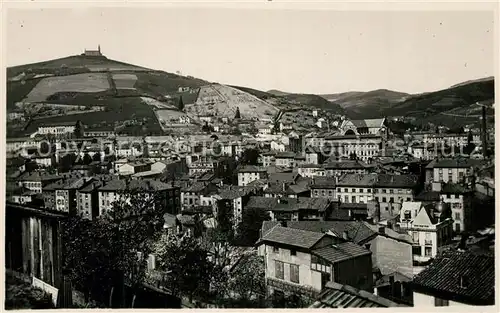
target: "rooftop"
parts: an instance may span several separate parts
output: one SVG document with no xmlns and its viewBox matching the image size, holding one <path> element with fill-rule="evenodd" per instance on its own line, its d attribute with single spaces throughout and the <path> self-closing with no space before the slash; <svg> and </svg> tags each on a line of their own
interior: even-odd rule
<svg viewBox="0 0 500 313">
<path fill-rule="evenodd" d="M 359 245 L 349 241 L 337 244 L 325 246 L 317 249 L 313 249 L 312 253 L 332 263 L 336 263 L 361 256 L 371 254 L 371 251 Z"/>
<path fill-rule="evenodd" d="M 263 243 L 266 242 L 272 243 L 283 244 L 292 246 L 300 248 L 311 249 L 319 240 L 325 236 L 325 234 L 320 233 L 285 227 L 278 226 L 274 226 L 273 228 L 263 235 L 259 242 Z"/>
<path fill-rule="evenodd" d="M 435 159 L 429 163 L 426 167 L 427 169 L 440 168 L 467 168 L 479 166 L 484 162 L 481 160 L 472 159 L 460 158 L 455 158 L 453 159 Z"/>
<path fill-rule="evenodd" d="M 404 306 L 366 291 L 357 289 L 347 285 L 343 285 L 333 282 L 328 282 L 323 290 L 320 294 L 317 299 L 309 308 L 355 308 L 400 307 Z"/>
<path fill-rule="evenodd" d="M 358 244 L 376 235 L 377 233 L 367 227 L 364 223 L 357 221 L 287 221 L 287 227 L 322 233 L 330 232 L 334 234 L 338 237 L 343 237 L 343 233 L 347 232 L 348 239 Z"/>
<path fill-rule="evenodd" d="M 337 186 L 344 186 L 349 187 L 353 186 L 366 187 L 376 187 L 399 188 L 414 188 L 417 184 L 417 177 L 414 175 L 405 175 L 383 174 L 378 174 L 374 173 L 368 174 L 362 174 L 346 173 L 340 177 L 338 181 Z"/>
<path fill-rule="evenodd" d="M 461 252 L 456 250 L 448 250 L 437 256 L 431 264 L 414 278 L 413 285 L 415 291 L 421 291 L 430 294 L 438 294 L 447 298 L 466 303 L 478 305 L 483 305 L 494 304 L 495 292 L 495 261 L 493 256 L 483 255 L 468 251 Z"/>
</svg>

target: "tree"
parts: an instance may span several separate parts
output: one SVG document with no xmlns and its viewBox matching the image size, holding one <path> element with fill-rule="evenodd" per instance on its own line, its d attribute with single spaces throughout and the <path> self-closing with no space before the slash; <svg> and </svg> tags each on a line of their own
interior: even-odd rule
<svg viewBox="0 0 500 313">
<path fill-rule="evenodd" d="M 180 111 L 184 111 L 185 106 L 184 105 L 183 101 L 182 96 L 180 96 L 178 104 L 178 108 Z"/>
<path fill-rule="evenodd" d="M 241 119 L 241 114 L 239 108 L 239 106 L 236 110 L 235 119 Z"/>
<path fill-rule="evenodd" d="M 266 293 L 265 276 L 265 267 L 263 257 L 253 253 L 248 255 L 243 255 L 239 263 L 231 273 L 231 277 L 229 281 L 229 289 L 234 293 L 230 296 L 246 307 L 250 303 Z"/>
<path fill-rule="evenodd" d="M 259 150 L 255 148 L 250 148 L 244 150 L 240 159 L 240 164 L 247 165 L 257 165 L 258 163 L 259 154 Z"/>
<path fill-rule="evenodd" d="M 135 189 L 121 195 L 119 200 L 113 203 L 113 207 L 96 220 L 90 221 L 77 217 L 70 218 L 65 224 L 64 241 L 65 259 L 64 270 L 69 273 L 70 278 L 84 293 L 88 298 L 92 294 L 110 294 L 110 299 L 115 294 L 114 289 L 120 286 L 122 291 L 125 283 L 135 290 L 145 279 L 147 264 L 147 259 L 153 250 L 153 243 L 160 237 L 164 222 L 163 217 L 164 211 L 162 203 L 163 196 L 159 193 L 146 191 L 141 189 Z M 124 300 L 123 292 L 118 289 L 118 298 Z M 123 302 L 120 306 L 125 306 Z"/>
<path fill-rule="evenodd" d="M 269 213 L 263 210 L 256 208 L 248 208 L 242 212 L 242 220 L 237 227 L 236 241 L 241 245 L 246 246 L 252 246 L 256 243 L 260 236 L 260 232 L 262 225 L 263 221 L 271 220 Z"/>
<path fill-rule="evenodd" d="M 164 283 L 169 288 L 173 295 L 178 296 L 184 295 L 190 298 L 190 302 L 195 297 L 206 298 L 209 293 L 210 282 L 213 268 L 213 264 L 208 260 L 207 253 L 200 244 L 200 242 L 193 237 L 186 235 L 179 237 L 172 235 L 163 235 L 161 239 L 156 246 L 157 266 L 166 274 L 164 278 Z"/>
<path fill-rule="evenodd" d="M 77 156 L 73 153 L 69 153 L 60 158 L 59 164 L 59 168 L 61 172 L 66 172 L 70 170 L 75 163 L 77 159 Z"/>
<path fill-rule="evenodd" d="M 87 165 L 89 165 L 92 161 L 92 157 L 87 153 L 85 153 L 82 159 L 82 164 Z"/>
<path fill-rule="evenodd" d="M 75 137 L 78 138 L 82 138 L 84 135 L 83 125 L 81 121 L 79 120 L 78 120 L 75 125 L 74 132 Z"/>
</svg>

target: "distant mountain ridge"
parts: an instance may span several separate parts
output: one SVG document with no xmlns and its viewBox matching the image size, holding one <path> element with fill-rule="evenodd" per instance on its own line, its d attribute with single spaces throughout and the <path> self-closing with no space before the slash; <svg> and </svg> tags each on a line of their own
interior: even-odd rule
<svg viewBox="0 0 500 313">
<path fill-rule="evenodd" d="M 456 84 L 448 88 L 442 90 L 417 94 L 411 94 L 383 89 L 381 89 L 365 92 L 354 91 L 334 94 L 323 94 L 322 97 L 341 106 L 345 111 L 347 116 L 351 118 L 375 118 L 387 116 L 405 116 L 414 117 L 426 121 L 433 121 L 437 123 L 455 123 L 468 122 L 477 117 L 473 113 L 477 111 L 473 104 L 479 101 L 488 104 L 494 103 L 494 77 L 485 77 Z M 466 116 L 464 119 L 460 115 Z"/>
</svg>

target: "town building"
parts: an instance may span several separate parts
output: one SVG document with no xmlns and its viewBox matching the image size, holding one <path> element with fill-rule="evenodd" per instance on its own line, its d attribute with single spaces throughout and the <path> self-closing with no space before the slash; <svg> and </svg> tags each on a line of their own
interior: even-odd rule
<svg viewBox="0 0 500 313">
<path fill-rule="evenodd" d="M 407 231 L 413 240 L 413 258 L 415 262 L 423 263 L 428 262 L 438 254 L 438 248 L 449 243 L 452 238 L 453 224 L 451 209 L 449 203 L 441 202 L 435 205 L 434 203 L 423 205 L 419 202 L 404 202 L 401 210 L 398 224 L 401 230 Z"/>
<path fill-rule="evenodd" d="M 238 186 L 246 186 L 250 183 L 256 180 L 263 179 L 267 178 L 267 169 L 263 167 L 256 166 L 250 165 L 248 165 L 238 169 Z"/>
<path fill-rule="evenodd" d="M 47 125 L 39 126 L 37 132 L 37 134 L 44 135 L 49 135 L 49 134 L 57 136 L 63 135 L 70 134 L 74 133 L 76 125 L 76 123 L 74 122 L 59 122 L 55 123 L 52 123 Z"/>
<path fill-rule="evenodd" d="M 327 161 L 323 166 L 326 176 L 334 177 L 338 177 L 344 174 L 351 173 L 366 174 L 370 173 L 373 168 L 374 167 L 360 160 L 342 160 L 340 161 Z"/>
<path fill-rule="evenodd" d="M 372 291 L 373 289 L 371 252 L 365 248 L 335 236 L 274 225 L 270 230 L 263 229 L 261 237 L 257 243 L 259 254 L 265 258 L 265 278 L 269 294 L 283 294 L 292 293 L 299 294 L 312 298 L 316 297 L 326 286 L 327 282 L 334 282 L 349 285 L 363 290 Z"/>
<path fill-rule="evenodd" d="M 325 165 L 315 164 L 299 164 L 297 167 L 298 174 L 302 176 L 303 177 L 318 177 L 326 176 L 326 172 L 324 166 Z"/>
<path fill-rule="evenodd" d="M 378 202 L 380 206 L 381 214 L 386 214 L 393 215 L 398 213 L 404 201 L 412 201 L 418 185 L 416 176 L 412 175 L 400 175 L 378 174 L 373 173 L 371 174 L 345 174 L 338 178 L 336 196 L 339 201 L 347 203 L 367 203 L 372 200 Z"/>
<path fill-rule="evenodd" d="M 314 177 L 311 182 L 310 186 L 311 192 L 311 197 L 315 198 L 318 197 L 327 198 L 333 201 L 337 199 L 335 194 L 336 186 L 336 178 L 332 177 Z"/>
<path fill-rule="evenodd" d="M 342 135 L 358 135 L 363 134 L 380 135 L 384 135 L 387 130 L 385 123 L 385 118 L 380 119 L 376 119 L 354 120 L 344 119 L 342 123 L 339 128 L 341 131 Z"/>
<path fill-rule="evenodd" d="M 481 160 L 467 159 L 463 158 L 447 159 L 437 158 L 430 162 L 426 167 L 426 183 L 433 186 L 433 190 L 436 182 L 437 184 L 450 182 L 455 183 L 471 183 L 475 170 L 478 167 L 483 163 Z"/>
<path fill-rule="evenodd" d="M 99 189 L 102 185 L 102 182 L 96 179 L 92 179 L 92 181 L 88 183 L 84 186 L 77 190 L 76 194 L 77 202 L 77 214 L 82 217 L 88 219 L 93 220 L 99 216 Z"/>
</svg>

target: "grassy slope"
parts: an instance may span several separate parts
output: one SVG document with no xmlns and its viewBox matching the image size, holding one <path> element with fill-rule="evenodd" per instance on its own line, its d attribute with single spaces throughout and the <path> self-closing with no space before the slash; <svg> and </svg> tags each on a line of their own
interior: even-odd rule
<svg viewBox="0 0 500 313">
<path fill-rule="evenodd" d="M 367 118 L 378 117 L 386 110 L 390 108 L 409 96 L 408 94 L 383 89 L 366 92 L 352 92 L 340 94 L 335 98 L 335 102 L 345 109 L 348 116 L 355 118 Z M 333 97 L 329 96 L 331 100 Z"/>
<path fill-rule="evenodd" d="M 76 56 L 72 56 L 28 64 L 16 66 L 11 67 L 7 68 L 7 77 L 13 77 L 23 72 L 31 70 L 36 71 L 36 69 L 59 69 L 64 65 L 69 68 L 73 68 L 84 67 L 91 65 L 107 66 L 125 66 L 139 70 L 150 70 L 145 68 L 126 63 L 105 58 L 106 57 L 89 57 L 78 55 L 74 55 Z"/>
<path fill-rule="evenodd" d="M 472 104 L 479 101 L 491 101 L 494 97 L 494 80 L 481 81 L 442 90 L 412 97 L 394 106 L 385 112 L 388 115 L 398 116 L 401 115 L 407 115 L 419 117 L 426 117 L 434 115 L 437 113 L 444 112 L 451 110 L 455 110 L 458 108 L 467 108 Z"/>
</svg>

